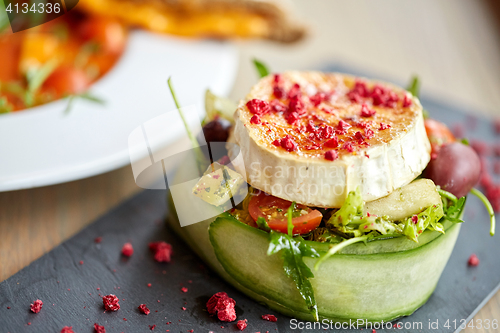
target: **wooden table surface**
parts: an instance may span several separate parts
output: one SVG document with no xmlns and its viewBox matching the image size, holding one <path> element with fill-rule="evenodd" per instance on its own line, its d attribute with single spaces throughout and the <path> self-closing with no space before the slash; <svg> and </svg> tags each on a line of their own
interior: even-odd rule
<svg viewBox="0 0 500 333">
<path fill-rule="evenodd" d="M 257 79 L 250 62 L 253 56 L 266 61 L 273 71 L 317 68 L 329 63 L 343 63 L 403 83 L 413 74 L 417 73 L 423 81 L 423 93 L 464 106 L 474 112 L 492 116 L 500 116 L 500 28 L 492 1 L 446 0 L 405 0 L 351 1 L 295 0 L 297 16 L 309 24 L 311 31 L 310 38 L 296 45 L 287 46 L 264 42 L 237 42 L 241 52 L 241 64 L 235 85 L 230 97 L 237 99 L 242 98 Z M 141 190 L 134 182 L 130 166 L 101 175 L 68 183 L 33 189 L 0 193 L 0 281 L 4 280 L 83 228 L 117 204 Z M 500 320 L 500 294 L 496 294 L 474 318 Z M 499 330 L 472 329 L 468 328 L 464 332 L 495 332 Z"/>
</svg>

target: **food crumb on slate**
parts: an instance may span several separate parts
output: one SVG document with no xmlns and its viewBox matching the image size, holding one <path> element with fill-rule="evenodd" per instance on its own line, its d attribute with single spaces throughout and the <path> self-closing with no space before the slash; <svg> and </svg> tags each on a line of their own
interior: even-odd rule
<svg viewBox="0 0 500 333">
<path fill-rule="evenodd" d="M 172 246 L 166 242 L 160 241 L 159 242 L 155 242 L 149 243 L 149 249 L 154 252 L 154 257 L 155 261 L 160 262 L 170 262 L 171 260 L 172 250 Z"/>
<path fill-rule="evenodd" d="M 218 319 L 222 321 L 231 322 L 236 320 L 235 305 L 235 301 L 231 298 L 224 292 L 218 292 L 211 297 L 207 303 L 207 309 L 210 315 L 214 315 L 217 314 Z"/>
<path fill-rule="evenodd" d="M 265 314 L 267 315 L 262 315 L 262 319 L 273 322 L 277 322 L 277 317 L 273 315 L 269 314 Z"/>
<path fill-rule="evenodd" d="M 94 240 L 95 243 L 101 243 L 102 241 L 102 237 L 98 236 L 100 237 L 96 237 Z"/>
<path fill-rule="evenodd" d="M 94 333 L 106 333 L 106 331 L 104 327 L 105 326 L 98 325 L 100 324 L 95 323 L 94 326 Z"/>
<path fill-rule="evenodd" d="M 244 320 L 239 320 L 236 325 L 239 330 L 242 331 L 246 328 L 248 324 L 246 323 L 248 322 L 247 319 L 242 319 Z"/>
<path fill-rule="evenodd" d="M 184 293 L 188 292 L 188 288 L 184 287 L 183 288 L 182 286 L 181 291 Z"/>
<path fill-rule="evenodd" d="M 480 262 L 480 261 L 476 255 L 477 254 L 473 254 L 469 257 L 468 261 L 468 265 L 471 266 L 478 266 Z"/>
<path fill-rule="evenodd" d="M 149 315 L 150 313 L 150 311 L 145 304 L 140 304 L 138 308 L 142 314 Z"/>
<path fill-rule="evenodd" d="M 148 283 L 147 286 L 148 287 L 150 288 L 152 285 L 151 283 Z"/>
<path fill-rule="evenodd" d="M 41 300 L 37 299 L 30 305 L 30 310 L 35 314 L 40 312 L 42 308 L 43 304 L 43 302 Z"/>
<path fill-rule="evenodd" d="M 83 259 L 82 261 L 81 259 L 79 262 L 80 265 L 83 265 L 84 263 Z"/>
<path fill-rule="evenodd" d="M 72 326 L 66 326 L 62 328 L 60 332 L 61 333 L 75 333 L 72 328 Z"/>
<path fill-rule="evenodd" d="M 149 325 L 150 330 L 154 330 L 156 327 L 156 325 Z"/>
<path fill-rule="evenodd" d="M 134 251 L 131 243 L 128 242 L 124 244 L 121 251 L 122 254 L 127 257 L 131 257 L 132 256 Z"/>
<path fill-rule="evenodd" d="M 104 308 L 109 311 L 117 311 L 119 308 L 120 310 L 119 299 L 115 295 L 111 294 L 102 297 Z"/>
</svg>

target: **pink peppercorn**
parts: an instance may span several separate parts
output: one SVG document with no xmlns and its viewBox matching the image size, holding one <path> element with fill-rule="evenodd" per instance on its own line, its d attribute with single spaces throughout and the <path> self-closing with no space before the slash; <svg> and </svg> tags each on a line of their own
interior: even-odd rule
<svg viewBox="0 0 500 333">
<path fill-rule="evenodd" d="M 123 246 L 121 251 L 123 255 L 127 257 L 131 257 L 134 251 L 131 243 L 125 243 Z"/>
</svg>

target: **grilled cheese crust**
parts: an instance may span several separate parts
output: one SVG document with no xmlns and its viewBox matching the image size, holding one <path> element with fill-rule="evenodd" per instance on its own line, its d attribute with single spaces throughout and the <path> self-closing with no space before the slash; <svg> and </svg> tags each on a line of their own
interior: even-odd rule
<svg viewBox="0 0 500 333">
<path fill-rule="evenodd" d="M 371 201 L 390 194 L 394 190 L 409 183 L 421 173 L 430 160 L 430 144 L 425 132 L 422 108 L 417 98 L 400 88 L 386 83 L 377 82 L 338 73 L 302 72 L 287 72 L 277 76 L 271 75 L 262 79 L 240 103 L 235 115 L 235 126 L 230 139 L 241 149 L 243 165 L 235 166 L 246 174 L 246 181 L 256 188 L 281 198 L 310 206 L 325 207 L 341 207 L 348 193 L 360 186 L 364 200 Z"/>
</svg>

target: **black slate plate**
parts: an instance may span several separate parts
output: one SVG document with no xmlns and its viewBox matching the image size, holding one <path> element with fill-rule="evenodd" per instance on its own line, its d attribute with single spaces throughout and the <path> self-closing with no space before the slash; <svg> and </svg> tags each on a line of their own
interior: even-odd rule
<svg viewBox="0 0 500 333">
<path fill-rule="evenodd" d="M 248 298 L 227 284 L 207 269 L 191 250 L 166 227 L 162 220 L 166 214 L 165 191 L 148 190 L 127 201 L 63 244 L 0 284 L 0 332 L 59 332 L 63 326 L 72 326 L 76 333 L 92 332 L 95 321 L 106 328 L 107 332 L 149 332 L 152 325 L 156 325 L 155 332 L 189 332 L 236 332 L 235 323 L 222 323 L 210 317 L 205 310 L 205 303 L 212 294 L 223 290 L 236 300 L 238 319 L 248 319 L 249 326 L 244 332 L 290 332 L 295 327 L 290 318 L 271 311 Z M 489 236 L 489 221 L 486 211 L 475 197 L 469 197 L 465 219 L 458 241 L 434 294 L 425 305 L 411 316 L 398 321 L 405 332 L 458 332 L 460 324 L 470 319 L 500 287 L 500 241 Z M 466 136 L 493 143 L 500 141 L 494 136 L 491 121 L 466 115 L 458 108 L 423 98 L 422 103 L 430 112 L 432 116 L 451 125 L 463 123 Z M 173 262 L 167 264 L 156 263 L 148 249 L 148 241 L 165 240 L 174 246 Z M 100 295 L 115 294 L 120 298 L 121 309 L 115 313 L 104 312 Z M 129 260 L 120 255 L 121 246 L 128 241 L 133 242 L 135 253 Z M 29 306 L 36 299 L 42 299 L 45 305 L 39 314 L 30 313 Z M 477 268 L 467 267 L 467 258 L 475 252 L 482 261 Z M 279 322 L 273 323 L 262 320 L 260 315 L 268 313 L 276 314 Z M 137 308 L 142 302 L 151 309 L 151 314 L 146 316 L 138 312 Z M 93 239 L 102 236 L 102 243 L 96 244 Z M 395 329 L 377 329 L 377 332 L 389 332 Z M 183 286 L 188 288 L 187 294 L 180 291 Z M 351 332 L 333 327 L 336 332 Z M 297 331 L 319 331 L 305 329 Z"/>
</svg>

